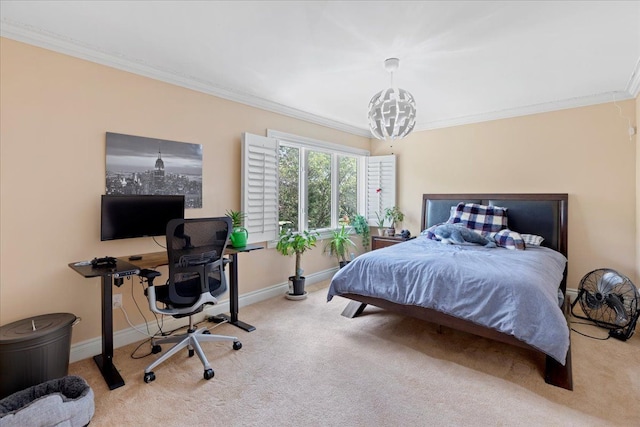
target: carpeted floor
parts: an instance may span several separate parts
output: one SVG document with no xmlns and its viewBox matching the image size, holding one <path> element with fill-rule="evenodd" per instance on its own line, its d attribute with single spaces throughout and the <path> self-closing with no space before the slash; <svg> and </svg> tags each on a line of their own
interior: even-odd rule
<svg viewBox="0 0 640 427">
<path fill-rule="evenodd" d="M 215 372 L 215 377 L 207 382 L 202 376 L 202 367 L 197 357 L 188 358 L 185 351 L 155 369 L 157 379 L 150 384 L 143 383 L 143 370 L 156 356 L 135 360 L 129 357 L 138 344 L 116 349 L 114 360 L 127 384 L 110 392 L 91 358 L 71 364 L 69 373 L 84 377 L 94 390 L 96 411 L 91 426 L 179 426 L 190 425 L 213 426 L 495 426 L 571 426 L 640 425 L 640 333 L 624 343 L 616 340 L 596 341 L 572 332 L 574 391 L 570 392 L 544 383 L 543 375 L 544 358 L 525 350 L 444 328 L 439 335 L 436 325 L 396 315 L 369 306 L 359 318 L 348 319 L 339 315 L 348 301 L 338 297 L 327 304 L 325 284 L 311 288 L 307 300 L 293 301 L 280 297 L 242 308 L 240 318 L 258 328 L 250 334 L 227 324 L 220 325 L 214 333 L 236 335 L 244 343 L 241 350 L 233 351 L 230 343 L 208 343 L 203 346 Z M 605 337 L 605 330 L 585 325 L 575 325 L 578 330 Z M 148 352 L 150 346 L 145 343 L 140 352 Z"/>
</svg>

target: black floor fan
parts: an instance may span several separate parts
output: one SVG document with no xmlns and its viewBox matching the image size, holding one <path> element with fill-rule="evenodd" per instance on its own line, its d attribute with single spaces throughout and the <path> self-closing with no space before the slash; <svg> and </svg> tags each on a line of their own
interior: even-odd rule
<svg viewBox="0 0 640 427">
<path fill-rule="evenodd" d="M 572 304 L 571 309 L 574 317 L 592 321 L 598 326 L 609 329 L 609 336 L 626 342 L 633 334 L 640 314 L 640 294 L 629 278 L 611 269 L 602 268 L 587 273 L 582 279 L 579 285 L 577 298 Z M 576 314 L 574 310 L 578 302 L 584 315 Z"/>
</svg>

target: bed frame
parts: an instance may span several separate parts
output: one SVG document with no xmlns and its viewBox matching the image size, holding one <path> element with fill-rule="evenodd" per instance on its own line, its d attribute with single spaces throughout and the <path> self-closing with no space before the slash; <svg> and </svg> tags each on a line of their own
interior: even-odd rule
<svg viewBox="0 0 640 427">
<path fill-rule="evenodd" d="M 568 194 L 423 194 L 421 230 L 449 219 L 450 208 L 460 202 L 475 203 L 507 207 L 509 229 L 522 233 L 535 234 L 544 237 L 543 245 L 558 251 L 567 256 L 567 248 Z M 351 318 L 359 316 L 368 304 L 387 310 L 505 343 L 528 349 L 537 353 L 541 352 L 511 335 L 427 308 L 397 304 L 383 299 L 347 293 L 341 296 L 352 300 L 342 312 L 343 316 Z M 564 366 L 546 354 L 545 381 L 550 384 L 573 391 L 571 359 L 571 348 L 569 344 Z M 565 295 L 563 309 L 569 329 L 570 302 L 566 295 L 566 278 L 567 272 L 566 267 L 560 288 Z"/>
</svg>

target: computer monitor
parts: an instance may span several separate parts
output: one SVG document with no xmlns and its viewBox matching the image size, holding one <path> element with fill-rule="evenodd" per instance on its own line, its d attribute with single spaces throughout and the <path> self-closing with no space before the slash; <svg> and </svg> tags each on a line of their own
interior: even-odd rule
<svg viewBox="0 0 640 427">
<path fill-rule="evenodd" d="M 185 199 L 184 195 L 102 195 L 101 202 L 101 241 L 151 236 L 164 236 L 166 232 L 166 226 L 170 219 L 184 218 L 184 209 Z"/>
</svg>

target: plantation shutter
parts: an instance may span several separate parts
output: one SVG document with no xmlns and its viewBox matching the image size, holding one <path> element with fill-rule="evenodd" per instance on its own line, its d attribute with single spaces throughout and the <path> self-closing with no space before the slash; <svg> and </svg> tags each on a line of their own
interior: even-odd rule
<svg viewBox="0 0 640 427">
<path fill-rule="evenodd" d="M 277 239 L 278 229 L 278 147 L 276 139 L 247 133 L 243 133 L 242 144 L 242 205 L 241 209 L 246 215 L 244 223 L 248 233 L 248 243 L 269 241 Z"/>
<path fill-rule="evenodd" d="M 395 155 L 389 155 L 385 156 L 377 156 L 367 157 L 366 175 L 366 216 L 370 225 L 377 225 L 376 211 L 382 216 L 385 209 L 396 205 L 396 159 Z"/>
</svg>

